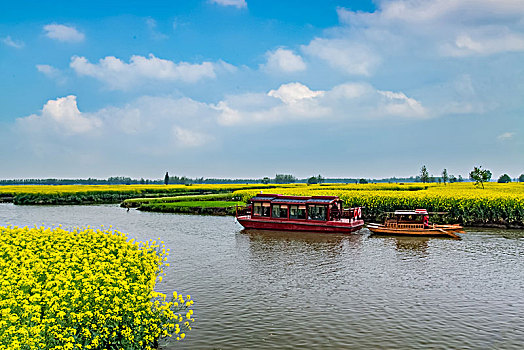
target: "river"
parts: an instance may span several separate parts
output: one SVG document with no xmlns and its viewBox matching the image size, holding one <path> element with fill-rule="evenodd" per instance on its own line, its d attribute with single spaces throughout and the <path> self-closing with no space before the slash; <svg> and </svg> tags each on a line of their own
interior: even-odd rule
<svg viewBox="0 0 524 350">
<path fill-rule="evenodd" d="M 12 224 L 20 226 L 49 225 L 61 224 L 66 227 L 111 225 L 138 240 L 161 239 L 171 251 L 166 277 L 156 290 L 170 293 L 174 290 L 191 295 L 194 302 L 195 326 L 182 343 L 162 343 L 162 349 L 398 349 L 524 349 L 524 231 L 468 228 L 460 241 L 443 238 L 374 237 L 366 228 L 352 235 L 332 235 L 309 233 L 290 233 L 263 231 L 246 231 L 231 217 L 219 217 L 167 214 L 126 210 L 114 205 L 90 206 L 15 206 L 11 204 L 0 204 L 0 225 Z"/>
</svg>

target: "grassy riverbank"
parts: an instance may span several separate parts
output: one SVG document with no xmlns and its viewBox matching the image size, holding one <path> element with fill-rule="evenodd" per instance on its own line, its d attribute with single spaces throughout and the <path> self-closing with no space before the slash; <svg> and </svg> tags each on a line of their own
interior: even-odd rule
<svg viewBox="0 0 524 350">
<path fill-rule="evenodd" d="M 148 211 L 172 213 L 179 213 L 201 215 L 235 215 L 236 205 L 244 205 L 240 202 L 230 201 L 200 201 L 196 202 L 188 201 L 183 202 L 163 203 L 154 203 L 142 205 L 139 209 L 144 211 Z"/>
</svg>

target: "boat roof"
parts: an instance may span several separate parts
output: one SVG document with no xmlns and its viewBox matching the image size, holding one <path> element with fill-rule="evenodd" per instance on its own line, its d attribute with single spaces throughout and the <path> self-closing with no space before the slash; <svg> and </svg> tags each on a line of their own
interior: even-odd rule
<svg viewBox="0 0 524 350">
<path fill-rule="evenodd" d="M 290 196 L 275 194 L 258 194 L 250 200 L 253 202 L 266 202 L 286 204 L 322 204 L 326 205 L 338 200 L 340 198 L 336 196 Z"/>
<path fill-rule="evenodd" d="M 415 210 L 397 210 L 393 213 L 396 215 L 428 215 L 428 213 L 426 209 L 417 209 Z"/>
</svg>

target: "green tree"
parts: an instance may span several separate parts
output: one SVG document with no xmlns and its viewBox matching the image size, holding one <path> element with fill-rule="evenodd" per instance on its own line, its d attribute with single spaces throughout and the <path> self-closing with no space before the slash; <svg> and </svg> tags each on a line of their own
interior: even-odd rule
<svg viewBox="0 0 524 350">
<path fill-rule="evenodd" d="M 368 184 L 368 181 L 366 179 L 362 178 L 359 180 L 360 185 L 361 184 Z"/>
<path fill-rule="evenodd" d="M 448 174 L 447 169 L 444 169 L 442 173 L 442 180 L 445 186 L 449 179 L 449 178 Z"/>
<path fill-rule="evenodd" d="M 292 175 L 282 174 L 276 174 L 275 181 L 275 183 L 280 184 L 292 183 L 296 182 L 297 178 Z"/>
<path fill-rule="evenodd" d="M 524 182 L 524 174 L 521 174 L 518 179 L 519 182 Z"/>
<path fill-rule="evenodd" d="M 500 176 L 497 182 L 500 183 L 507 183 L 511 182 L 511 179 L 509 175 L 508 174 L 504 174 Z"/>
<path fill-rule="evenodd" d="M 471 179 L 475 181 L 475 185 L 476 185 L 480 184 L 484 189 L 483 183 L 490 180 L 492 175 L 490 171 L 486 169 L 482 169 L 480 165 L 479 167 L 474 167 L 474 169 L 469 173 L 470 179 Z"/>
<path fill-rule="evenodd" d="M 420 178 L 421 181 L 425 183 L 428 182 L 429 182 L 429 174 L 425 165 L 423 165 L 421 169 Z"/>
<path fill-rule="evenodd" d="M 309 178 L 308 179 L 307 183 L 310 184 L 318 184 L 318 178 L 315 176 L 313 176 Z"/>
<path fill-rule="evenodd" d="M 262 183 L 265 184 L 269 184 L 270 180 L 270 179 L 269 177 L 265 177 L 262 179 Z"/>
<path fill-rule="evenodd" d="M 169 184 L 169 175 L 167 171 L 164 178 L 164 184 L 167 185 Z"/>
<path fill-rule="evenodd" d="M 449 178 L 449 183 L 453 183 L 457 181 L 457 179 L 455 175 L 450 175 Z"/>
</svg>

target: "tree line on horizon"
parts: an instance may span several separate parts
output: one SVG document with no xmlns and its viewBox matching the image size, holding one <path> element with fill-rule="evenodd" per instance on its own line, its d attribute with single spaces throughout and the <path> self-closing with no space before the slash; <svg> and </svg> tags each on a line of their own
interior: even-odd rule
<svg viewBox="0 0 524 350">
<path fill-rule="evenodd" d="M 181 184 L 185 185 L 198 184 L 244 184 L 253 183 L 268 184 L 305 183 L 311 184 L 332 183 L 356 183 L 360 184 L 373 183 L 407 183 L 418 182 L 429 183 L 433 182 L 438 183 L 448 183 L 468 181 L 475 181 L 483 186 L 483 182 L 489 182 L 492 175 L 490 171 L 476 166 L 469 175 L 469 179 L 465 179 L 460 175 L 456 176 L 448 173 L 445 168 L 440 176 L 436 176 L 430 175 L 426 166 L 422 166 L 420 175 L 408 177 L 392 177 L 379 179 L 361 178 L 325 178 L 320 175 L 302 179 L 300 179 L 290 174 L 276 174 L 274 178 L 266 177 L 258 179 L 209 178 L 191 178 L 184 176 L 170 176 L 167 172 L 163 179 L 134 179 L 130 177 L 120 176 L 110 177 L 106 179 L 86 178 L 88 179 L 59 179 L 55 178 L 39 179 L 8 179 L 0 180 L 0 185 L 122 185 L 141 184 L 145 185 L 152 184 Z M 511 176 L 504 174 L 499 177 L 498 183 L 512 182 Z M 524 183 L 524 173 L 512 180 Z"/>
<path fill-rule="evenodd" d="M 441 176 L 439 177 L 430 176 L 428 171 L 425 165 L 421 166 L 420 174 L 416 178 L 416 182 L 433 182 L 444 183 L 445 186 L 447 182 L 448 183 L 459 182 L 465 181 L 460 174 L 457 179 L 457 177 L 453 175 L 448 175 L 447 169 L 443 169 Z M 489 182 L 492 177 L 492 172 L 487 169 L 482 169 L 482 166 L 474 166 L 473 170 L 469 174 L 469 180 L 474 181 L 476 185 L 480 185 L 484 189 L 484 182 Z M 505 173 L 498 178 L 497 183 L 507 183 L 512 182 L 511 177 Z M 521 174 L 519 177 L 514 179 L 517 182 L 524 182 L 524 174 Z"/>
</svg>

